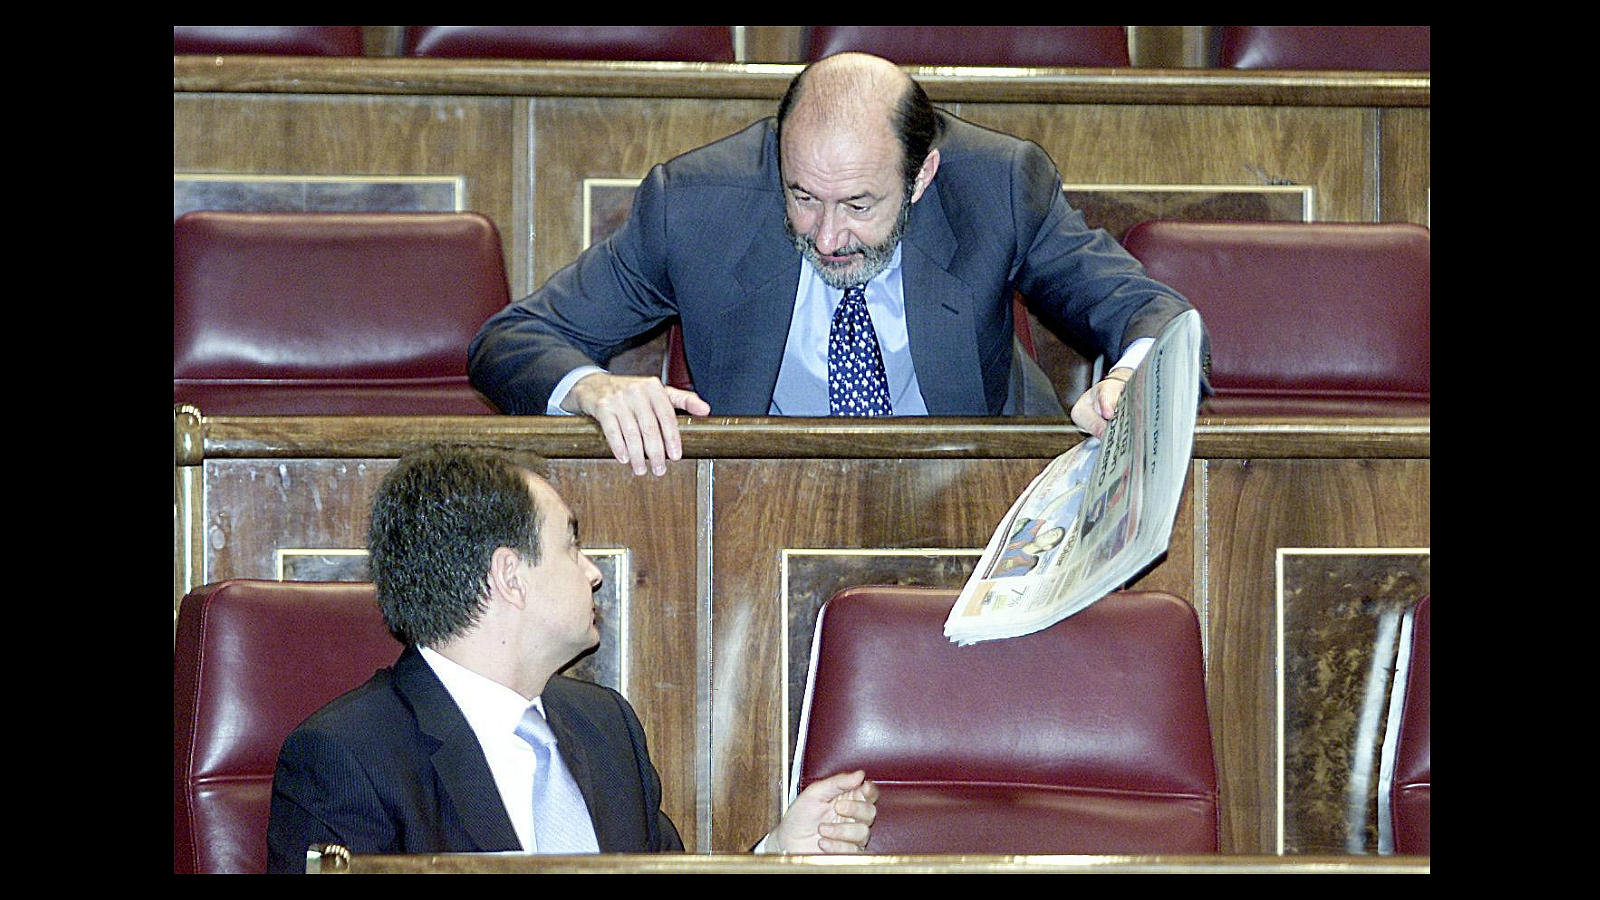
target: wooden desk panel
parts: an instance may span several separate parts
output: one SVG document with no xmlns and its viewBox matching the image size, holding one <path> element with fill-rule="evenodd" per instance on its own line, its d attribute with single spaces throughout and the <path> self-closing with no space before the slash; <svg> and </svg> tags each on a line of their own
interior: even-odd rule
<svg viewBox="0 0 1600 900">
<path fill-rule="evenodd" d="M 1372 875 L 1431 874 L 1431 856 L 1358 857 L 1354 856 L 1279 857 L 1258 855 L 1126 856 L 879 855 L 786 856 L 739 854 L 612 854 L 581 856 L 542 856 L 534 854 L 501 854 L 353 855 L 334 845 L 326 845 L 308 864 L 308 873 L 335 875 L 384 874 L 652 874 L 858 875 L 865 874 L 931 875 L 1072 874 L 1260 874 L 1299 875 L 1358 874 Z"/>
<path fill-rule="evenodd" d="M 604 622 L 621 653 L 619 686 L 638 707 L 666 790 L 665 805 L 692 850 L 735 851 L 749 848 L 775 819 L 785 798 L 799 689 L 795 657 L 808 651 L 816 607 L 839 586 L 866 581 L 959 585 L 1011 501 L 1048 460 L 1080 438 L 1060 421 L 934 420 L 868 423 L 836 420 L 709 419 L 684 424 L 685 458 L 661 478 L 637 478 L 610 458 L 598 430 L 586 420 L 536 417 L 204 417 L 189 409 L 175 417 L 176 583 L 178 589 L 228 577 L 274 578 L 280 548 L 361 548 L 372 490 L 398 455 L 436 440 L 513 445 L 549 456 L 551 480 L 576 510 L 587 548 L 614 555 L 619 622 Z M 1285 549 L 1386 551 L 1428 547 L 1430 450 L 1427 420 L 1285 422 L 1201 419 L 1188 486 L 1168 554 L 1130 586 L 1171 591 L 1195 604 L 1206 635 L 1210 702 L 1223 804 L 1223 850 L 1230 853 L 1277 853 L 1281 834 L 1320 834 L 1346 811 L 1284 802 L 1279 760 L 1315 759 L 1319 748 L 1278 748 L 1284 707 L 1296 716 L 1297 686 L 1280 687 L 1276 673 L 1287 657 L 1347 650 L 1282 642 L 1278 627 L 1287 594 L 1306 591 L 1279 570 Z M 1313 620 L 1342 599 L 1302 601 Z M 1402 585 L 1407 590 L 1426 589 L 1425 570 Z"/>
</svg>

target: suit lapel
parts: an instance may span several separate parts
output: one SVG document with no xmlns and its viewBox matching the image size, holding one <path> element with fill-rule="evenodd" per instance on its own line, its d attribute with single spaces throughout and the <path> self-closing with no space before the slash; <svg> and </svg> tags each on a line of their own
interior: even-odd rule
<svg viewBox="0 0 1600 900">
<path fill-rule="evenodd" d="M 735 376 L 729 380 L 727 409 L 748 409 L 761 416 L 769 409 L 788 337 L 799 280 L 800 260 L 781 225 L 781 211 L 779 228 L 755 228 L 756 236 L 732 268 L 733 277 L 746 300 L 741 304 L 726 304 L 722 309 L 722 334 L 733 337 L 719 346 Z"/>
<path fill-rule="evenodd" d="M 971 408 L 972 399 L 985 397 L 977 343 L 974 294 L 968 285 L 949 271 L 956 247 L 955 234 L 944 211 L 936 177 L 912 210 L 902 247 L 902 277 L 909 345 L 920 389 L 930 415 L 961 415 L 982 414 Z"/>
<path fill-rule="evenodd" d="M 588 720 L 580 708 L 567 702 L 559 690 L 552 690 L 548 683 L 542 696 L 548 721 L 557 741 L 557 746 L 585 801 L 596 833 L 597 844 L 601 852 L 612 852 L 623 846 L 614 833 L 613 820 L 598 800 L 599 793 L 594 782 L 594 768 L 591 762 L 589 742 L 582 737 L 582 732 L 597 733 L 599 725 Z M 586 724 L 586 728 L 578 728 L 580 720 Z"/>
<path fill-rule="evenodd" d="M 415 713 L 420 731 L 438 743 L 430 755 L 446 800 L 453 806 L 465 832 L 478 851 L 486 852 L 521 849 L 521 845 L 499 795 L 481 748 L 470 726 L 442 684 L 415 647 L 408 647 L 395 666 L 395 687 Z"/>
</svg>

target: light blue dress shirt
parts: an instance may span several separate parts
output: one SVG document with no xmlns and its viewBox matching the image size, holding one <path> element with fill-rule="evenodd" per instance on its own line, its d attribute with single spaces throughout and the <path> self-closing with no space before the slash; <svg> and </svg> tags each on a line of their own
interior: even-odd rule
<svg viewBox="0 0 1600 900">
<path fill-rule="evenodd" d="M 801 271 L 792 321 L 769 412 L 773 416 L 824 417 L 829 415 L 827 348 L 833 314 L 843 297 L 843 290 L 827 286 L 812 266 L 797 258 Z M 894 415 L 927 415 L 927 411 L 912 361 L 906 322 L 901 269 L 901 246 L 897 246 L 888 268 L 866 284 L 868 310 L 879 339 Z M 570 371 L 553 390 L 546 410 L 549 415 L 567 415 L 560 405 L 573 385 L 584 376 L 604 369 L 587 366 Z M 1136 368 L 1153 340 L 1148 338 L 1133 342 L 1116 365 Z"/>
<path fill-rule="evenodd" d="M 811 265 L 802 264 L 792 321 L 769 413 L 776 416 L 807 416 L 824 417 L 830 414 L 827 349 L 833 316 L 843 298 L 843 290 L 828 286 Z M 865 285 L 868 308 L 883 358 L 894 415 L 926 415 L 927 409 L 919 387 L 910 352 L 901 273 L 901 248 L 897 246 L 887 268 Z"/>
</svg>

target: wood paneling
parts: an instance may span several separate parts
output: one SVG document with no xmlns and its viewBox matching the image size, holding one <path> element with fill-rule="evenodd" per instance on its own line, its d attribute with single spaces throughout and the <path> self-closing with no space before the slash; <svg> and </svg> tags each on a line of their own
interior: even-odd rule
<svg viewBox="0 0 1600 900">
<path fill-rule="evenodd" d="M 1169 106 L 1005 104 L 961 103 L 955 111 L 971 121 L 1036 141 L 1051 155 L 1066 183 L 1154 185 L 1238 185 L 1283 184 L 1310 185 L 1315 189 L 1314 217 L 1323 221 L 1371 221 L 1376 210 L 1374 111 L 1357 108 L 1300 108 L 1257 106 Z"/>
<path fill-rule="evenodd" d="M 1412 222 L 1431 227 L 1431 110 L 1425 109 L 1386 109 L 1381 111 L 1380 130 L 1381 135 L 1379 176 L 1381 180 L 1379 221 L 1396 222 Z"/>
<path fill-rule="evenodd" d="M 509 267 L 526 255 L 516 242 L 512 156 L 520 145 L 514 133 L 514 102 L 511 98 L 434 96 L 195 94 L 174 92 L 174 173 L 322 175 L 445 175 L 465 178 L 464 208 L 485 213 L 499 228 Z"/>
<path fill-rule="evenodd" d="M 576 257 L 583 247 L 583 180 L 587 178 L 642 178 L 653 165 L 733 133 L 772 112 L 772 104 L 762 101 L 687 99 L 612 99 L 556 97 L 532 100 L 534 177 L 533 276 L 528 292 Z"/>
<path fill-rule="evenodd" d="M 1227 789 L 1223 823 L 1224 851 L 1275 850 L 1279 811 L 1275 767 L 1266 764 L 1277 741 L 1275 618 L 1277 549 L 1288 547 L 1396 548 L 1430 546 L 1430 462 L 1425 460 L 1215 460 L 1207 462 L 1207 536 L 1210 586 L 1207 629 L 1210 643 L 1209 693 L 1219 773 Z"/>
</svg>

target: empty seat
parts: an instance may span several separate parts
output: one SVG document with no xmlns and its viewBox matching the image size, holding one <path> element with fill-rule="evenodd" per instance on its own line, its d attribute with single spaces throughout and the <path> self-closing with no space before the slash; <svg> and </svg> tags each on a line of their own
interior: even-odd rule
<svg viewBox="0 0 1600 900">
<path fill-rule="evenodd" d="M 496 228 L 477 213 L 248 213 L 201 211 L 184 214 L 175 222 L 174 401 L 194 404 L 210 415 L 409 415 L 492 414 L 495 410 L 468 383 L 466 348 L 482 323 L 509 302 L 503 250 Z"/>
<path fill-rule="evenodd" d="M 395 661 L 403 648 L 384 627 L 371 583 L 307 583 L 235 580 L 195 588 L 179 604 L 174 649 L 174 873 L 263 873 L 267 867 L 267 829 L 273 773 L 283 739 L 310 714 Z"/>
<path fill-rule="evenodd" d="M 1428 228 L 1406 223 L 1325 223 L 1148 221 L 1131 228 L 1122 242 L 1152 276 L 1182 293 L 1200 312 L 1210 334 L 1213 396 L 1205 401 L 1201 412 L 1210 415 L 1426 416 L 1430 414 L 1430 235 Z"/>
<path fill-rule="evenodd" d="M 1379 851 L 1411 855 L 1431 854 L 1431 595 L 1423 598 L 1408 613 L 1397 666 L 1391 705 L 1390 725 L 1385 737 L 1379 797 Z"/>
<path fill-rule="evenodd" d="M 1126 26 L 861 26 L 807 26 L 802 49 L 805 61 L 813 61 L 837 53 L 851 51 L 871 53 L 901 65 L 942 66 L 1097 67 L 1124 67 L 1131 66 Z"/>
<path fill-rule="evenodd" d="M 262 54 L 318 56 L 362 56 L 364 52 L 363 26 L 174 26 L 174 54 Z"/>
<path fill-rule="evenodd" d="M 489 58 L 576 60 L 731 62 L 735 59 L 730 26 L 595 26 L 551 25 L 543 26 L 405 26 L 402 55 L 417 57 Z"/>
<path fill-rule="evenodd" d="M 1223 68 L 1301 70 L 1379 70 L 1430 71 L 1430 26 L 1221 26 L 1219 63 Z"/>
<path fill-rule="evenodd" d="M 881 789 L 869 850 L 876 853 L 1173 854 L 1216 852 L 1219 840 L 1217 781 L 1208 719 L 1199 626 L 1193 608 L 1173 595 L 1150 592 L 1117 592 L 1047 629 L 1025 636 L 958 647 L 941 630 L 959 590 L 896 586 L 860 586 L 836 593 L 819 611 L 790 794 L 833 772 L 864 769 Z"/>
</svg>

